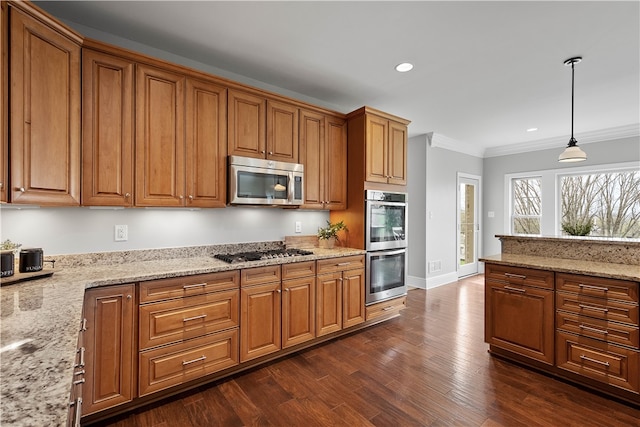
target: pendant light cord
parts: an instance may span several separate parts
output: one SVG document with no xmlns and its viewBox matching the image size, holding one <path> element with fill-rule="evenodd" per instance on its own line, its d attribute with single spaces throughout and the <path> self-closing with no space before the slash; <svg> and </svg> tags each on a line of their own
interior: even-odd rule
<svg viewBox="0 0 640 427">
<path fill-rule="evenodd" d="M 574 67 L 575 63 L 573 60 L 571 64 L 572 70 L 572 81 L 571 102 L 571 137 L 570 142 L 574 142 L 575 141 L 574 136 Z"/>
</svg>

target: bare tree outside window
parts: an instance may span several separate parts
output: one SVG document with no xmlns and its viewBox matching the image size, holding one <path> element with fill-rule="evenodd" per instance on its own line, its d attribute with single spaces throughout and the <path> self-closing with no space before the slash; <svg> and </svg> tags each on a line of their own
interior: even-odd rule
<svg viewBox="0 0 640 427">
<path fill-rule="evenodd" d="M 560 191 L 561 195 L 562 229 L 566 234 L 577 235 L 587 235 L 604 237 L 640 238 L 640 171 L 632 171 L 597 173 L 565 176 L 561 177 Z"/>
<path fill-rule="evenodd" d="M 537 177 L 535 178 L 527 177 L 529 178 L 518 178 L 512 180 L 513 201 L 512 212 L 512 232 L 515 234 L 529 234 L 536 235 L 541 233 L 541 179 Z"/>
</svg>

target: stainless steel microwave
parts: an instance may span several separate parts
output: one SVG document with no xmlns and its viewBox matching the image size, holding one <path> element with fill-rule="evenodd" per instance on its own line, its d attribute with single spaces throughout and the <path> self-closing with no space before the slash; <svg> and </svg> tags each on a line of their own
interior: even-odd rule
<svg viewBox="0 0 640 427">
<path fill-rule="evenodd" d="M 229 169 L 228 180 L 229 184 L 228 199 L 230 205 L 249 205 L 294 206 L 303 204 L 304 182 L 304 166 L 300 164 L 237 156 L 229 156 L 228 161 Z"/>
</svg>

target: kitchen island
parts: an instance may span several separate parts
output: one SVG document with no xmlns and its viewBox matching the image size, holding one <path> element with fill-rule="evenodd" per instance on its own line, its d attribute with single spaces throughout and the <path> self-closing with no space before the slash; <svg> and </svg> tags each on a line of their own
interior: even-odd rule
<svg viewBox="0 0 640 427">
<path fill-rule="evenodd" d="M 365 254 L 362 250 L 345 248 L 325 249 L 313 248 L 312 255 L 229 264 L 214 258 L 212 254 L 246 250 L 268 249 L 279 241 L 253 244 L 206 246 L 55 256 L 54 274 L 50 277 L 5 285 L 0 288 L 1 386 L 1 425 L 40 426 L 62 426 L 67 424 L 70 393 L 75 370 L 78 335 L 82 322 L 85 290 L 98 287 L 272 265 Z"/>
<path fill-rule="evenodd" d="M 563 237 L 513 236 L 500 235 L 503 253 L 479 259 L 485 263 L 485 338 L 491 354 L 526 365 L 636 404 L 640 404 L 640 346 L 639 329 L 640 241 L 635 240 Z"/>
</svg>

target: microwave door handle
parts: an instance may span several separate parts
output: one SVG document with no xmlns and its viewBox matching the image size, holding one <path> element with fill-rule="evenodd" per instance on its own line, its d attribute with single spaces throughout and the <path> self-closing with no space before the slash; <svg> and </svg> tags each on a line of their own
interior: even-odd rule
<svg viewBox="0 0 640 427">
<path fill-rule="evenodd" d="M 295 184 L 294 178 L 294 174 L 291 170 L 288 173 L 288 202 L 293 204 L 294 200 L 294 186 L 295 188 L 294 182 Z"/>
</svg>

